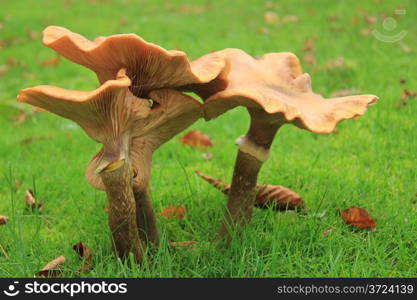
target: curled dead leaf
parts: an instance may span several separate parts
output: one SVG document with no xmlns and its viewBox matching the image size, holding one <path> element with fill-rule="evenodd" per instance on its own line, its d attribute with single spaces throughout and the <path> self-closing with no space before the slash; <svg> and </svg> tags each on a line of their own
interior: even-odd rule
<svg viewBox="0 0 417 300">
<path fill-rule="evenodd" d="M 264 209 L 271 208 L 275 210 L 283 211 L 290 210 L 301 210 L 305 208 L 305 204 L 303 200 L 300 195 L 289 189 L 285 187 L 279 185 L 257 184 L 256 189 L 256 194 L 255 207 Z M 222 192 L 228 196 L 230 189 L 230 185 L 218 179 L 213 178 L 202 173 L 196 170 L 196 174 Z"/>
<path fill-rule="evenodd" d="M 43 61 L 40 64 L 43 66 L 55 66 L 59 64 L 60 62 L 60 56 L 56 56 L 56 57 Z"/>
<path fill-rule="evenodd" d="M 406 106 L 408 104 L 409 100 L 416 97 L 417 96 L 417 92 L 411 90 L 403 89 L 401 95 L 400 100 L 394 104 L 398 107 Z"/>
<path fill-rule="evenodd" d="M 192 130 L 186 134 L 181 138 L 181 143 L 184 145 L 188 145 L 196 149 L 200 148 L 204 151 L 205 151 L 207 147 L 211 147 L 214 145 L 213 144 L 209 137 L 205 134 L 200 131 L 196 130 Z"/>
<path fill-rule="evenodd" d="M 25 204 L 26 208 L 31 210 L 32 211 L 33 211 L 37 209 L 40 214 L 43 206 L 42 203 L 37 201 L 33 192 L 30 188 L 29 190 L 26 190 L 25 195 Z"/>
<path fill-rule="evenodd" d="M 170 242 L 169 245 L 173 247 L 189 247 L 198 243 L 197 241 L 183 241 L 181 242 Z"/>
<path fill-rule="evenodd" d="M 90 248 L 85 245 L 84 243 L 80 242 L 72 246 L 73 249 L 84 261 L 83 265 L 81 265 L 78 271 L 80 273 L 84 271 L 88 271 L 91 269 L 92 259 L 92 254 Z"/>
<path fill-rule="evenodd" d="M 164 218 L 171 219 L 171 218 L 182 219 L 184 218 L 187 211 L 186 207 L 182 205 L 178 206 L 169 206 L 165 207 L 160 215 L 164 217 Z"/>
<path fill-rule="evenodd" d="M 20 144 L 25 145 L 29 144 L 35 141 L 40 140 L 52 139 L 52 137 L 50 136 L 30 136 L 30 137 L 23 139 L 19 142 Z"/>
<path fill-rule="evenodd" d="M 0 65 L 0 77 L 3 76 L 8 72 L 9 68 L 7 65 Z"/>
<path fill-rule="evenodd" d="M 296 23 L 300 21 L 300 18 L 298 16 L 292 15 L 287 15 L 289 16 L 285 16 L 281 19 L 281 23 L 284 24 L 292 23 Z"/>
<path fill-rule="evenodd" d="M 39 276 L 51 278 L 49 277 L 58 277 L 62 275 L 63 273 L 62 265 L 65 263 L 65 257 L 63 256 L 59 256 L 44 266 L 37 274 Z"/>
<path fill-rule="evenodd" d="M 346 223 L 347 224 L 355 227 L 362 228 L 370 230 L 375 228 L 376 227 L 376 223 L 365 209 L 355 206 L 351 206 L 351 207 L 342 211 L 342 218 Z"/>
<path fill-rule="evenodd" d="M 274 24 L 278 22 L 278 16 L 275 12 L 271 11 L 266 11 L 263 16 L 264 20 L 265 23 L 270 25 Z"/>
<path fill-rule="evenodd" d="M 1 216 L 0 214 L 0 225 L 4 225 L 7 224 L 8 220 L 8 217 L 6 216 Z"/>
</svg>

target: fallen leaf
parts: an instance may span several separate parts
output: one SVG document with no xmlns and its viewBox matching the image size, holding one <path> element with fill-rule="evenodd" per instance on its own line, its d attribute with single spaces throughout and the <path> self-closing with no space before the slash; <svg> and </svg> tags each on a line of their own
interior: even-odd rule
<svg viewBox="0 0 417 300">
<path fill-rule="evenodd" d="M 270 30 L 268 28 L 264 27 L 261 27 L 257 29 L 257 31 L 258 33 L 266 35 L 270 33 Z"/>
<path fill-rule="evenodd" d="M 395 103 L 395 106 L 400 107 L 405 106 L 408 104 L 409 100 L 416 97 L 417 96 L 417 92 L 411 90 L 403 89 L 401 95 L 401 96 L 399 101 Z"/>
<path fill-rule="evenodd" d="M 22 125 L 24 123 L 32 116 L 28 114 L 28 113 L 24 111 L 20 111 L 20 112 L 13 116 L 12 118 L 14 122 L 12 123 L 16 126 Z"/>
<path fill-rule="evenodd" d="M 256 192 L 255 207 L 263 209 L 271 208 L 275 210 L 283 211 L 290 210 L 303 210 L 305 206 L 304 200 L 298 194 L 291 190 L 285 187 L 279 185 L 257 184 L 256 187 Z M 229 194 L 230 190 L 230 184 L 224 182 L 218 179 L 208 176 L 204 174 L 199 171 L 196 171 L 196 174 L 222 192 L 227 195 Z"/>
<path fill-rule="evenodd" d="M 60 60 L 60 56 L 56 56 L 56 57 L 43 61 L 40 64 L 43 66 L 54 66 L 58 64 L 59 64 Z"/>
<path fill-rule="evenodd" d="M 271 11 L 266 11 L 264 14 L 264 19 L 265 23 L 270 25 L 274 24 L 278 22 L 278 16 L 275 12 Z"/>
<path fill-rule="evenodd" d="M 308 53 L 304 55 L 303 60 L 308 64 L 315 65 L 316 63 L 316 59 L 315 55 L 311 53 Z"/>
<path fill-rule="evenodd" d="M 371 218 L 366 210 L 362 208 L 355 206 L 351 206 L 351 207 L 347 209 L 342 211 L 342 219 L 349 225 L 360 228 L 369 229 L 367 230 L 374 229 L 376 226 L 376 222 Z"/>
<path fill-rule="evenodd" d="M 182 219 L 184 218 L 187 211 L 186 207 L 182 205 L 178 206 L 169 206 L 165 207 L 160 215 L 161 215 L 165 218 L 169 219 L 174 218 L 178 219 Z"/>
<path fill-rule="evenodd" d="M 0 65 L 0 77 L 4 76 L 7 72 L 8 72 L 9 68 L 7 65 Z"/>
<path fill-rule="evenodd" d="M 304 46 L 302 50 L 302 51 L 307 52 L 314 52 L 315 48 L 315 40 L 310 38 L 311 39 L 306 39 L 304 42 Z"/>
<path fill-rule="evenodd" d="M 33 136 L 26 138 L 20 141 L 19 143 L 22 144 L 29 144 L 33 142 L 34 141 L 39 140 L 52 139 L 52 137 L 50 136 Z"/>
<path fill-rule="evenodd" d="M 79 268 L 78 272 L 80 273 L 84 271 L 88 271 L 91 269 L 92 259 L 92 254 L 90 248 L 85 245 L 84 243 L 80 242 L 72 246 L 73 250 L 84 260 L 84 264 Z"/>
<path fill-rule="evenodd" d="M 209 137 L 205 134 L 200 131 L 196 130 L 192 130 L 185 135 L 181 138 L 181 143 L 184 145 L 188 145 L 196 149 L 200 148 L 204 151 L 205 151 L 207 147 L 212 147 L 213 145 Z"/>
<path fill-rule="evenodd" d="M 20 188 L 22 186 L 22 182 L 20 180 L 16 179 L 14 180 L 15 186 L 16 188 Z"/>
<path fill-rule="evenodd" d="M 47 264 L 39 271 L 37 275 L 39 276 L 51 278 L 49 277 L 58 277 L 62 275 L 63 273 L 62 265 L 65 263 L 65 257 L 63 256 L 59 256 Z"/>
<path fill-rule="evenodd" d="M 281 19 L 281 23 L 284 24 L 292 23 L 296 23 L 300 21 L 300 18 L 298 16 L 292 15 L 287 15 L 289 16 L 285 16 Z"/>
<path fill-rule="evenodd" d="M 367 16 L 369 15 L 365 16 L 365 22 L 368 24 L 376 24 L 378 22 L 378 18 L 375 16 Z"/>
<path fill-rule="evenodd" d="M 370 36 L 372 34 L 372 30 L 369 28 L 363 28 L 360 30 L 360 34 L 363 36 Z"/>
<path fill-rule="evenodd" d="M 214 155 L 211 153 L 204 153 L 203 152 L 202 157 L 207 160 L 211 160 L 212 159 Z"/>
<path fill-rule="evenodd" d="M 183 241 L 181 242 L 170 242 L 169 245 L 173 247 L 189 247 L 198 243 L 197 241 Z"/>
<path fill-rule="evenodd" d="M 325 236 L 331 235 L 330 234 L 334 231 L 332 230 L 334 229 L 330 228 L 328 229 L 322 232 L 324 233 L 321 233 Z"/>
<path fill-rule="evenodd" d="M 38 202 L 37 201 L 32 190 L 30 189 L 25 191 L 25 202 L 26 208 L 32 210 L 30 211 L 34 211 L 36 208 L 40 214 L 42 210 L 42 203 Z"/>
<path fill-rule="evenodd" d="M 30 40 L 37 40 L 39 36 L 38 32 L 35 31 L 30 29 L 27 29 L 26 32 Z"/>
<path fill-rule="evenodd" d="M 6 216 L 0 216 L 0 225 L 4 225 L 7 224 L 8 220 L 8 217 Z"/>
<path fill-rule="evenodd" d="M 355 88 L 351 88 L 349 89 L 344 89 L 336 91 L 334 91 L 331 95 L 332 98 L 337 97 L 342 97 L 349 96 L 349 95 L 361 93 L 361 90 Z"/>
</svg>

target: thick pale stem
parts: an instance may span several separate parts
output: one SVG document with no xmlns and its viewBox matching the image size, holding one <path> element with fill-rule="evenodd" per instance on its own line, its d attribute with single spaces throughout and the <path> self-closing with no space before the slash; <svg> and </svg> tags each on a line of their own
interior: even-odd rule
<svg viewBox="0 0 417 300">
<path fill-rule="evenodd" d="M 251 109 L 249 112 L 251 116 L 251 122 L 249 130 L 246 136 L 238 140 L 239 148 L 235 164 L 228 202 L 224 220 L 218 235 L 219 239 L 227 235 L 227 241 L 230 242 L 233 232 L 238 233 L 246 224 L 250 222 L 255 201 L 256 193 L 256 187 L 258 174 L 264 162 L 268 156 L 268 152 L 277 131 L 284 122 L 277 122 L 277 118 L 271 118 L 271 116 L 259 110 Z"/>
<path fill-rule="evenodd" d="M 133 191 L 136 204 L 136 218 L 138 229 L 139 235 L 142 241 L 146 242 L 150 242 L 158 247 L 159 244 L 159 231 L 157 226 L 156 217 L 150 200 L 149 191 L 149 187 L 142 189 L 134 185 Z"/>
<path fill-rule="evenodd" d="M 100 173 L 101 177 L 106 189 L 107 196 L 109 203 L 109 224 L 112 236 L 114 249 L 119 257 L 126 258 L 129 253 L 133 253 L 137 262 L 141 264 L 143 257 L 143 252 L 142 245 L 137 232 L 136 213 L 136 207 L 132 187 L 132 172 L 130 164 L 127 160 L 113 162 Z"/>
</svg>

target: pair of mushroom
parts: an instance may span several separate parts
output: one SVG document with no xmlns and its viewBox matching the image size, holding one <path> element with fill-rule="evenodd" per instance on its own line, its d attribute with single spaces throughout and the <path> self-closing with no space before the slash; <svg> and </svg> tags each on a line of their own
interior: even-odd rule
<svg viewBox="0 0 417 300">
<path fill-rule="evenodd" d="M 257 60 L 239 49 L 227 49 L 209 54 L 190 62 L 184 52 L 172 50 L 168 51 L 133 34 L 123 34 L 89 40 L 64 28 L 52 26 L 43 31 L 43 43 L 67 58 L 96 72 L 101 86 L 96 90 L 89 92 L 72 91 L 50 86 L 39 86 L 21 91 L 17 101 L 25 102 L 74 121 L 80 125 L 92 139 L 102 144 L 103 148 L 93 157 L 86 170 L 86 178 L 93 187 L 106 191 L 109 202 L 109 223 L 116 252 L 121 258 L 132 252 L 139 263 L 143 258 L 143 242 L 159 243 L 159 236 L 154 213 L 149 198 L 149 183 L 152 154 L 158 147 L 202 117 L 209 120 L 237 106 L 246 106 L 251 117 L 251 123 L 248 133 L 236 141 L 239 146 L 227 209 L 219 237 L 230 237 L 231 232 L 250 220 L 255 198 L 255 189 L 258 172 L 268 156 L 269 149 L 277 131 L 284 123 L 292 123 L 301 128 L 318 133 L 330 133 L 339 121 L 364 114 L 367 106 L 377 100 L 377 96 L 367 95 L 325 99 L 312 92 L 309 74 L 303 74 L 298 60 L 292 53 L 270 53 Z M 181 91 L 192 91 L 204 100 L 203 104 Z"/>
</svg>

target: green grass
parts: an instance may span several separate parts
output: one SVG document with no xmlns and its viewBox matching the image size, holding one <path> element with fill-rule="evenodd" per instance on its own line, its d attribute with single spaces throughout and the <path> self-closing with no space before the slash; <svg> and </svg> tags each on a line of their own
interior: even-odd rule
<svg viewBox="0 0 417 300">
<path fill-rule="evenodd" d="M 19 63 L 0 78 L 0 215 L 9 215 L 9 224 L 0 227 L 0 277 L 32 277 L 47 262 L 62 254 L 67 258 L 65 276 L 74 277 L 80 261 L 70 246 L 82 240 L 93 250 L 94 260 L 92 271 L 82 276 L 91 277 L 397 277 L 417 276 L 416 244 L 417 226 L 416 186 L 417 178 L 417 99 L 411 99 L 408 105 L 400 108 L 394 106 L 400 97 L 402 88 L 417 89 L 417 28 L 415 24 L 417 9 L 416 1 L 306 1 L 281 1 L 271 6 L 264 1 L 191 1 L 204 10 L 184 8 L 185 1 L 100 1 L 96 4 L 81 0 L 65 1 L 24 0 L 0 2 L 0 40 L 7 43 L 0 50 L 0 65 L 13 56 Z M 381 101 L 359 120 L 340 123 L 338 134 L 318 135 L 287 125 L 280 132 L 272 148 L 271 157 L 262 169 L 259 182 L 286 185 L 303 196 L 309 209 L 306 215 L 257 210 L 243 237 L 234 241 L 228 250 L 210 244 L 219 226 L 226 204 L 226 198 L 193 174 L 197 170 L 230 181 L 236 150 L 234 140 L 247 131 L 248 117 L 244 109 L 236 109 L 210 122 L 199 121 L 190 128 L 205 131 L 215 143 L 212 160 L 202 159 L 202 153 L 182 146 L 177 136 L 155 153 L 152 178 L 152 197 L 156 212 L 168 205 L 185 205 L 189 212 L 184 220 L 159 220 L 162 236 L 162 246 L 140 267 L 130 267 L 115 258 L 111 251 L 105 208 L 105 194 L 90 187 L 84 179 L 84 168 L 99 147 L 70 121 L 41 112 L 20 126 L 13 125 L 12 117 L 21 109 L 30 110 L 29 106 L 15 104 L 15 97 L 22 88 L 42 84 L 55 85 L 70 89 L 89 90 L 98 86 L 94 73 L 64 59 L 57 66 L 45 67 L 38 63 L 55 56 L 54 52 L 41 44 L 40 39 L 30 40 L 26 31 L 33 30 L 39 34 L 46 25 L 60 25 L 91 38 L 101 35 L 133 32 L 168 49 L 180 48 L 195 58 L 217 49 L 236 46 L 255 56 L 269 52 L 290 51 L 302 58 L 305 39 L 314 38 L 317 68 L 303 62 L 304 70 L 312 74 L 314 90 L 327 96 L 338 90 L 352 88 L 378 95 Z M 406 8 L 407 14 L 398 18 L 398 30 L 409 31 L 401 43 L 386 43 L 360 33 L 366 26 L 364 15 L 391 15 L 396 8 Z M 375 232 L 355 231 L 345 225 L 339 211 L 352 205 L 366 208 L 378 223 Z M 32 188 L 45 206 L 41 215 L 24 213 L 24 190 Z M 275 11 L 279 16 L 296 15 L 301 19 L 295 23 L 266 25 L 262 15 L 268 10 Z M 191 248 L 171 249 L 168 241 L 196 240 L 201 243 Z M 342 56 L 348 62 L 344 68 L 326 70 L 323 65 Z M 31 136 L 51 136 L 23 146 L 18 142 Z M 24 184 L 18 188 L 14 185 L 15 178 Z M 380 17 L 374 27 L 382 30 Z M 400 78 L 407 78 L 404 86 L 399 83 Z M 331 234 L 322 235 L 330 228 Z"/>
</svg>

